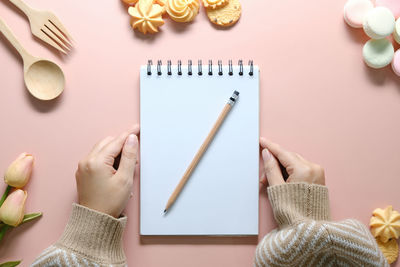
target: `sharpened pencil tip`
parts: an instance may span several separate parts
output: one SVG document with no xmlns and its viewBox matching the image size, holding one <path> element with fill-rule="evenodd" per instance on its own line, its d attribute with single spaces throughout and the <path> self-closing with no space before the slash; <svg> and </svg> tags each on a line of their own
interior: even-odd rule
<svg viewBox="0 0 400 267">
<path fill-rule="evenodd" d="M 165 209 L 164 212 L 164 214 L 168 211 Z"/>
<path fill-rule="evenodd" d="M 239 92 L 235 90 L 234 93 L 235 95 L 239 96 Z"/>
</svg>

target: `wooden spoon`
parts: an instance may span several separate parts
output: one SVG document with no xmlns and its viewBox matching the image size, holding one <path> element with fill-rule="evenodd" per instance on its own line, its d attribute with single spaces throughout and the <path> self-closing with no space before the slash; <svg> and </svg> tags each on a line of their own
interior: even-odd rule
<svg viewBox="0 0 400 267">
<path fill-rule="evenodd" d="M 28 53 L 19 42 L 4 21 L 0 17 L 0 30 L 19 53 L 23 59 L 24 67 L 24 78 L 25 84 L 31 94 L 35 97 L 41 100 L 51 100 L 59 96 L 64 91 L 65 79 L 63 72 L 59 66 L 49 60 L 37 58 Z"/>
</svg>

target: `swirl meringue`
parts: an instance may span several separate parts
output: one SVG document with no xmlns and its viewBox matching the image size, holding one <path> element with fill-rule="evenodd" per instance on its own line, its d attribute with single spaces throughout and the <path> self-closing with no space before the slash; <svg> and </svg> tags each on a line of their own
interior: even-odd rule
<svg viewBox="0 0 400 267">
<path fill-rule="evenodd" d="M 164 24 L 162 17 L 163 11 L 164 13 L 164 8 L 157 4 L 153 4 L 153 0 L 140 0 L 135 7 L 129 7 L 128 12 L 132 17 L 132 25 L 133 29 L 137 28 L 141 32 L 145 34 L 148 32 L 150 33 L 154 33 L 158 32 L 158 28 Z"/>
<path fill-rule="evenodd" d="M 200 6 L 198 0 L 168 0 L 166 7 L 166 10 L 169 15 L 174 21 L 181 22 L 189 22 L 194 20 L 194 19 L 197 15 L 199 11 Z"/>
<path fill-rule="evenodd" d="M 370 222 L 371 232 L 374 237 L 378 237 L 383 243 L 387 242 L 392 238 L 398 239 L 400 235 L 400 213 L 396 211 L 393 211 L 392 206 L 389 206 L 384 209 L 377 208 L 373 212 L 373 217 L 371 217 Z"/>
<path fill-rule="evenodd" d="M 203 4 L 205 8 L 213 9 L 217 9 L 223 7 L 229 3 L 229 0 L 203 0 Z"/>
</svg>

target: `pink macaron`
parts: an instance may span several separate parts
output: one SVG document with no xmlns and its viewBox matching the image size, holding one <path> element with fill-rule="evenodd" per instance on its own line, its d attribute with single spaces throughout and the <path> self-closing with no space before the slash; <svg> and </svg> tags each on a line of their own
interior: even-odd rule
<svg viewBox="0 0 400 267">
<path fill-rule="evenodd" d="M 394 72 L 397 76 L 400 76 L 400 49 L 395 52 L 394 57 L 392 63 L 392 68 Z"/>
<path fill-rule="evenodd" d="M 376 0 L 376 6 L 381 6 L 386 7 L 391 10 L 396 19 L 400 17 L 400 0 Z"/>
<path fill-rule="evenodd" d="M 344 19 L 349 26 L 356 28 L 362 28 L 363 26 L 364 19 L 367 13 L 374 8 L 373 4 L 371 0 L 348 0 L 344 7 Z"/>
</svg>

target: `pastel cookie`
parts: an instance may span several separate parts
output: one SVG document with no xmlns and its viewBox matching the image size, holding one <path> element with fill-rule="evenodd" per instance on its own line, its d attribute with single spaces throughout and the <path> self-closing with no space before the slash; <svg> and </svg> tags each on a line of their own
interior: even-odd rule
<svg viewBox="0 0 400 267">
<path fill-rule="evenodd" d="M 350 0 L 345 4 L 344 9 L 344 19 L 349 26 L 356 28 L 362 28 L 365 17 L 368 12 L 374 8 L 373 3 L 369 0 Z"/>
<path fill-rule="evenodd" d="M 140 0 L 122 0 L 125 4 L 133 6 Z"/>
<path fill-rule="evenodd" d="M 199 0 L 167 0 L 166 10 L 169 15 L 174 21 L 181 22 L 189 22 L 194 20 L 198 13 L 200 7 Z"/>
<path fill-rule="evenodd" d="M 391 264 L 397 260 L 399 252 L 399 249 L 398 244 L 396 239 L 392 239 L 385 243 L 383 243 L 380 239 L 376 239 L 379 249 L 380 249 L 387 260 L 389 264 Z"/>
<path fill-rule="evenodd" d="M 395 28 L 393 34 L 393 36 L 396 42 L 400 44 L 400 18 L 398 19 L 397 20 L 395 24 Z"/>
<path fill-rule="evenodd" d="M 364 30 L 367 35 L 373 39 L 381 39 L 386 37 L 390 35 L 394 31 L 395 23 L 395 19 L 392 13 L 388 8 L 384 7 L 376 7 L 368 12 L 365 17 L 363 25 Z"/>
<path fill-rule="evenodd" d="M 228 4 L 229 2 L 229 0 L 204 0 L 202 1 L 205 8 L 210 9 L 218 9 Z"/>
<path fill-rule="evenodd" d="M 148 32 L 150 33 L 154 33 L 158 32 L 158 28 L 164 24 L 162 17 L 163 12 L 164 8 L 157 4 L 153 4 L 153 0 L 141 0 L 133 7 L 129 7 L 128 12 L 132 17 L 132 28 L 137 29 L 141 32 L 145 34 Z"/>
<path fill-rule="evenodd" d="M 393 58 L 394 54 L 394 48 L 392 44 L 389 40 L 385 39 L 381 39 L 377 40 L 371 39 L 364 45 L 363 50 L 363 58 L 365 62 L 369 67 L 377 69 L 382 68 L 390 64 Z"/>
<path fill-rule="evenodd" d="M 164 15 L 166 12 L 166 10 L 167 0 L 154 0 L 154 3 L 159 5 L 164 8 L 163 13 Z"/>
<path fill-rule="evenodd" d="M 209 20 L 213 23 L 217 25 L 226 27 L 235 24 L 239 19 L 241 15 L 241 5 L 239 1 L 240 0 L 229 0 L 229 3 L 223 7 L 222 7 L 218 9 L 207 9 L 207 13 Z"/>
<path fill-rule="evenodd" d="M 159 6 L 164 6 L 162 7 L 166 6 L 167 2 L 167 0 L 154 0 L 155 3 L 161 5 Z"/>
<path fill-rule="evenodd" d="M 396 19 L 400 17 L 400 1 L 398 0 L 376 0 L 376 6 L 383 6 L 389 8 L 392 12 Z"/>
<path fill-rule="evenodd" d="M 400 49 L 395 52 L 394 57 L 392 63 L 392 68 L 394 72 L 397 76 L 400 76 Z"/>
<path fill-rule="evenodd" d="M 400 213 L 393 210 L 392 206 L 389 206 L 384 209 L 377 208 L 373 211 L 373 215 L 370 220 L 370 224 L 371 232 L 373 236 L 380 239 L 384 243 L 388 242 L 391 239 L 398 239 L 400 236 Z"/>
</svg>

